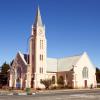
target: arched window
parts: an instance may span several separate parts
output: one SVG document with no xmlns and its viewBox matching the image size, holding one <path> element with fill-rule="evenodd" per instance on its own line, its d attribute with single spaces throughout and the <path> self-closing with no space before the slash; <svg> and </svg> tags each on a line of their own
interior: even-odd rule
<svg viewBox="0 0 100 100">
<path fill-rule="evenodd" d="M 52 84 L 55 84 L 55 76 L 52 76 Z"/>
<path fill-rule="evenodd" d="M 59 76 L 57 82 L 59 84 L 64 85 L 64 80 L 63 76 Z"/>
<path fill-rule="evenodd" d="M 43 40 L 40 40 L 40 49 L 43 49 Z"/>
<path fill-rule="evenodd" d="M 21 67 L 18 67 L 17 70 L 17 77 L 20 78 L 21 78 Z"/>
<path fill-rule="evenodd" d="M 43 67 L 40 67 L 40 73 L 43 73 Z"/>
<path fill-rule="evenodd" d="M 43 54 L 40 54 L 40 61 L 43 61 Z"/>
<path fill-rule="evenodd" d="M 82 72 L 83 78 L 88 78 L 88 68 L 86 67 L 84 67 Z"/>
</svg>

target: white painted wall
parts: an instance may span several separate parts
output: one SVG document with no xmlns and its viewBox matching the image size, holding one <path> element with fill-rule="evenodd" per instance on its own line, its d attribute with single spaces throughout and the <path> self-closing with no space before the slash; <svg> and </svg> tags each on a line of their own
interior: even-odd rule
<svg viewBox="0 0 100 100">
<path fill-rule="evenodd" d="M 87 84 L 89 88 L 91 85 L 92 83 L 94 88 L 96 85 L 96 75 L 95 77 L 96 70 L 94 66 L 91 62 L 87 54 L 85 52 L 81 57 L 77 64 L 75 65 L 74 70 L 75 74 L 74 72 L 74 84 L 75 88 L 84 88 L 84 80 L 88 80 L 87 81 Z M 82 75 L 82 71 L 84 67 L 88 67 L 88 78 L 86 79 L 83 78 Z"/>
</svg>

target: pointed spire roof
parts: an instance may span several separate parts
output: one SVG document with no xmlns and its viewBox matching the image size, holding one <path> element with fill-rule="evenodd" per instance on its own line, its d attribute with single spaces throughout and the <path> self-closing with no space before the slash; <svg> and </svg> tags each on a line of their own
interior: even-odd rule
<svg viewBox="0 0 100 100">
<path fill-rule="evenodd" d="M 41 26 L 43 26 L 42 21 L 41 15 L 40 12 L 39 5 L 37 11 L 37 12 L 34 24 L 34 27 Z"/>
</svg>

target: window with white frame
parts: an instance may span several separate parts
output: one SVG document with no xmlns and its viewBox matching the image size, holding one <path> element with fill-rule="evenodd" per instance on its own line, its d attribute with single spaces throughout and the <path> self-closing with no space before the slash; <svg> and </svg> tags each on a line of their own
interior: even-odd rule
<svg viewBox="0 0 100 100">
<path fill-rule="evenodd" d="M 86 67 L 84 67 L 82 73 L 83 78 L 88 78 L 88 68 Z"/>
</svg>

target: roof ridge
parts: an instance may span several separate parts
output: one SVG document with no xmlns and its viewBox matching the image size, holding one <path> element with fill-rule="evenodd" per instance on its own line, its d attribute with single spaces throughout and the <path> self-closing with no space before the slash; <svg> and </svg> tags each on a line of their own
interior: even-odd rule
<svg viewBox="0 0 100 100">
<path fill-rule="evenodd" d="M 51 59 L 61 59 L 74 57 L 81 57 L 83 55 L 82 54 L 78 55 L 68 56 L 56 58 L 54 58 L 48 57 Z"/>
<path fill-rule="evenodd" d="M 25 64 L 27 65 L 27 63 L 24 58 L 24 56 L 20 51 L 18 52 L 22 59 Z"/>
<path fill-rule="evenodd" d="M 74 55 L 72 56 L 68 56 L 60 58 L 57 59 L 60 59 L 68 58 L 75 57 L 79 57 L 83 55 Z"/>
</svg>

